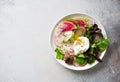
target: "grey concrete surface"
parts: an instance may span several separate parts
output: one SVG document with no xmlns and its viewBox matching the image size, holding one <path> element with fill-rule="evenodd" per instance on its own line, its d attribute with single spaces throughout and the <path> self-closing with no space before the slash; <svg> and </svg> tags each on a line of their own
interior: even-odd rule
<svg viewBox="0 0 120 82">
<path fill-rule="evenodd" d="M 0 0 L 0 82 L 120 82 L 120 0 Z M 103 59 L 104 62 L 97 65 L 91 69 L 84 71 L 74 71 L 66 69 L 56 62 L 52 55 L 52 53 L 50 45 L 50 34 L 51 30 L 57 21 L 61 18 L 66 15 L 70 14 L 73 13 L 86 13 L 92 15 L 92 16 L 97 18 L 104 26 L 106 30 L 107 34 L 110 39 L 110 43 L 107 51 L 104 58 Z"/>
</svg>

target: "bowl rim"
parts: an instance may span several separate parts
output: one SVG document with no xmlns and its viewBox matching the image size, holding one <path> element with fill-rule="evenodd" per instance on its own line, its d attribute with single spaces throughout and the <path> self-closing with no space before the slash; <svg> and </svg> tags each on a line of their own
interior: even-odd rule
<svg viewBox="0 0 120 82">
<path fill-rule="evenodd" d="M 57 22 L 53 27 L 50 35 L 50 42 L 52 54 L 54 56 L 55 60 L 57 60 L 58 64 L 59 63 L 66 68 L 73 70 L 77 70 L 80 71 L 89 69 L 95 66 L 100 62 L 96 61 L 92 64 L 91 65 L 89 64 L 88 63 L 86 67 L 86 65 L 81 67 L 79 65 L 78 67 L 71 65 L 66 64 L 63 60 L 61 60 L 56 59 L 56 55 L 54 51 L 53 43 L 52 42 L 52 38 L 54 30 L 59 23 L 65 19 L 72 16 L 74 17 L 75 15 L 78 16 L 76 15 L 81 16 L 85 16 L 90 18 L 95 21 L 98 25 L 99 26 L 101 26 L 98 28 L 102 29 L 102 33 L 105 38 L 107 38 L 107 35 L 105 29 L 102 24 L 101 24 L 99 20 L 98 20 L 94 17 L 85 13 L 72 13 L 74 14 L 70 14 L 66 15 L 59 20 Z M 107 48 L 106 49 L 106 50 L 101 53 L 100 58 L 101 60 L 103 58 L 106 52 Z"/>
</svg>

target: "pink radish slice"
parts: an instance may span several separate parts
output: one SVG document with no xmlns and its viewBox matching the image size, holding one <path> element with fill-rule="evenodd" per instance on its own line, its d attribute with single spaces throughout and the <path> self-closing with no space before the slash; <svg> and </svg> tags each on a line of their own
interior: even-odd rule
<svg viewBox="0 0 120 82">
<path fill-rule="evenodd" d="M 69 31 L 70 31 L 76 28 L 76 26 L 72 23 L 68 21 L 66 21 L 62 23 L 61 22 L 61 26 L 62 32 Z"/>
<path fill-rule="evenodd" d="M 75 20 L 79 25 L 81 28 L 85 29 L 85 24 L 83 20 L 77 20 L 79 19 Z"/>
<path fill-rule="evenodd" d="M 69 53 L 71 52 L 67 51 L 65 53 L 65 58 L 68 57 L 72 58 L 74 55 L 74 53 Z"/>
<path fill-rule="evenodd" d="M 70 56 L 74 56 L 73 43 L 67 43 L 69 44 L 65 44 L 66 54 L 66 55 Z"/>
</svg>

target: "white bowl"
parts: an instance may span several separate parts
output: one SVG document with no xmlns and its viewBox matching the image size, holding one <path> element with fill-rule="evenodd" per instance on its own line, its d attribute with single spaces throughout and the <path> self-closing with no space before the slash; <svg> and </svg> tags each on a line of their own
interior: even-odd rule
<svg viewBox="0 0 120 82">
<path fill-rule="evenodd" d="M 50 37 L 51 44 L 53 55 L 58 62 L 63 66 L 69 69 L 74 70 L 84 70 L 94 67 L 97 63 L 98 65 L 98 61 L 96 61 L 92 64 L 90 64 L 92 65 L 88 64 L 82 67 L 78 66 L 80 67 L 78 67 L 71 65 L 66 64 L 63 60 L 60 60 L 56 59 L 56 55 L 54 51 L 55 49 L 55 47 L 53 43 L 53 34 L 54 30 L 59 23 L 64 20 L 68 18 L 72 18 L 84 16 L 88 18 L 89 18 L 93 19 L 98 26 L 102 31 L 103 36 L 104 36 L 106 39 L 107 35 L 103 26 L 98 20 L 90 16 L 85 14 L 78 13 L 76 14 L 71 14 L 64 17 L 59 21 L 57 23 L 54 27 L 51 33 L 51 39 Z M 101 53 L 100 58 L 101 59 L 104 57 L 106 50 L 105 51 Z"/>
</svg>

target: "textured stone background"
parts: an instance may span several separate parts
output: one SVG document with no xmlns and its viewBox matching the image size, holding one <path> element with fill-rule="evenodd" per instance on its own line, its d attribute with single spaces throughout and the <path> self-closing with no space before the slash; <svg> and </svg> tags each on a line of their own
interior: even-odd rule
<svg viewBox="0 0 120 82">
<path fill-rule="evenodd" d="M 120 0 L 0 0 L 0 82 L 120 82 Z M 78 13 L 77 12 L 90 14 L 91 15 L 99 20 L 103 24 L 110 39 L 110 43 L 107 52 L 104 57 L 103 60 L 104 62 L 97 65 L 91 69 L 84 71 L 72 71 L 65 68 L 58 64 L 55 60 L 52 55 L 52 52 L 50 46 L 50 34 L 51 30 L 57 21 L 64 16 L 68 14 L 74 13 Z"/>
</svg>

